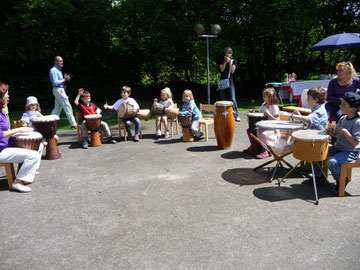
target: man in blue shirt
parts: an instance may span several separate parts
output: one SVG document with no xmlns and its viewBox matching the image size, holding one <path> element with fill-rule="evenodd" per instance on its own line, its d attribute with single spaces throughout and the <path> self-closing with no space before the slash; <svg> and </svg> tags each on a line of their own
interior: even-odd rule
<svg viewBox="0 0 360 270">
<path fill-rule="evenodd" d="M 50 70 L 49 75 L 50 79 L 53 89 L 53 94 L 55 97 L 55 106 L 51 114 L 56 115 L 60 115 L 62 108 L 64 111 L 70 124 L 71 128 L 76 128 L 76 122 L 73 113 L 72 107 L 70 104 L 69 99 L 65 91 L 65 83 L 71 80 L 70 75 L 63 76 L 61 69 L 63 66 L 63 59 L 59 56 L 54 57 L 54 66 Z"/>
</svg>

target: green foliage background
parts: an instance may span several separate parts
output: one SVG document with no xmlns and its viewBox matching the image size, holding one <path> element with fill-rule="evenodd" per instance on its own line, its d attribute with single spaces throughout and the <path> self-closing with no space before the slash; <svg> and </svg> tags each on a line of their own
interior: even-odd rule
<svg viewBox="0 0 360 270">
<path fill-rule="evenodd" d="M 138 100 L 157 97 L 161 88 L 168 84 L 177 99 L 185 88 L 193 89 L 196 99 L 206 100 L 206 41 L 193 33 L 194 24 L 200 23 L 205 26 L 205 33 L 210 34 L 210 24 L 221 24 L 222 31 L 217 38 L 210 39 L 212 102 L 217 99 L 216 86 L 218 71 L 215 60 L 221 57 L 225 46 L 231 46 L 238 64 L 235 76 L 238 99 L 258 97 L 266 82 L 282 80 L 284 72 L 296 72 L 298 79 L 313 79 L 321 73 L 335 73 L 335 63 L 343 59 L 353 61 L 359 71 L 359 49 L 340 50 L 321 52 L 309 52 L 310 47 L 327 36 L 343 32 L 360 32 L 359 19 L 360 2 L 344 0 L 249 0 L 245 1 L 215 0 L 204 1 L 194 0 L 123 0 L 119 1 L 101 0 L 27 0 L 18 1 L 1 0 L 0 5 L 0 80 L 10 83 L 11 91 L 10 110 L 22 108 L 28 95 L 37 95 L 43 108 L 51 108 L 54 102 L 47 73 L 53 64 L 53 57 L 60 54 L 64 60 L 64 71 L 75 76 L 68 86 L 68 94 L 71 100 L 75 97 L 78 88 L 83 87 L 91 92 L 96 103 L 116 101 L 119 97 L 119 90 L 123 84 L 133 87 L 133 96 Z"/>
</svg>

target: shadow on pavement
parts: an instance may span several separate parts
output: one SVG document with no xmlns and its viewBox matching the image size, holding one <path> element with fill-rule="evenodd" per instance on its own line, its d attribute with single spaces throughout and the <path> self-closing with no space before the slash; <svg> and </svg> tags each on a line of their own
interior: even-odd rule
<svg viewBox="0 0 360 270">
<path fill-rule="evenodd" d="M 287 200 L 299 199 L 313 203 L 314 203 L 315 199 L 314 187 L 300 184 L 293 184 L 289 186 L 273 186 L 257 188 L 253 191 L 254 196 L 262 200 L 265 200 L 271 202 L 275 202 Z M 320 202 L 322 198 L 331 197 L 337 197 L 333 193 L 330 186 L 326 187 L 318 187 L 317 189 Z"/>
<path fill-rule="evenodd" d="M 224 180 L 233 184 L 240 185 L 240 186 L 247 185 L 253 185 L 262 184 L 266 182 L 268 178 L 268 173 L 264 171 L 256 172 L 252 170 L 254 169 L 248 168 L 238 168 L 236 169 L 232 169 L 228 170 L 223 173 L 222 172 L 222 177 Z"/>
<path fill-rule="evenodd" d="M 209 152 L 221 150 L 223 150 L 218 147 L 219 146 L 193 146 L 195 147 L 190 147 L 185 150 L 187 150 L 191 152 Z"/>
<path fill-rule="evenodd" d="M 241 159 L 239 158 L 246 159 L 255 159 L 255 157 L 250 156 L 247 154 L 243 152 L 239 151 L 232 151 L 225 153 L 221 155 L 222 158 L 229 159 Z"/>
</svg>

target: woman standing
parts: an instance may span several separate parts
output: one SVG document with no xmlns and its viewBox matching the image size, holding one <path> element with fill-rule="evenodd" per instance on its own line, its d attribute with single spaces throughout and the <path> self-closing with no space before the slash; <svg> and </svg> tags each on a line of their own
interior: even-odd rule
<svg viewBox="0 0 360 270">
<path fill-rule="evenodd" d="M 335 116 L 337 123 L 341 116 L 341 111 L 339 107 L 341 102 L 341 99 L 346 92 L 356 92 L 356 88 L 360 89 L 360 80 L 357 76 L 356 72 L 353 66 L 350 62 L 339 62 L 336 67 L 337 71 L 337 78 L 332 79 L 329 83 L 327 91 L 327 102 L 325 106 L 327 112 L 328 118 Z"/>
<path fill-rule="evenodd" d="M 230 79 L 229 80 L 230 87 L 225 89 L 220 89 L 220 96 L 222 100 L 229 100 L 233 102 L 234 106 L 233 105 L 235 120 L 238 122 L 242 121 L 241 120 L 239 116 L 238 108 L 236 99 L 235 94 L 234 80 L 233 75 L 235 72 L 237 63 L 235 59 L 232 58 L 232 48 L 227 46 L 224 50 L 224 59 L 220 60 L 218 63 L 220 71 L 220 80 L 226 79 Z"/>
<path fill-rule="evenodd" d="M 31 190 L 29 187 L 25 186 L 23 182 L 33 182 L 36 173 L 36 169 L 40 166 L 41 156 L 37 151 L 31 150 L 15 147 L 9 147 L 9 138 L 16 133 L 23 133 L 33 131 L 33 128 L 25 127 L 17 128 L 10 130 L 9 127 L 9 123 L 3 110 L 0 110 L 0 162 L 19 163 L 23 163 L 21 167 L 16 176 L 16 178 L 12 185 L 12 189 L 21 192 L 30 192 Z M 0 107 L 2 108 L 8 104 L 9 100 L 9 85 L 4 83 L 0 81 Z"/>
</svg>

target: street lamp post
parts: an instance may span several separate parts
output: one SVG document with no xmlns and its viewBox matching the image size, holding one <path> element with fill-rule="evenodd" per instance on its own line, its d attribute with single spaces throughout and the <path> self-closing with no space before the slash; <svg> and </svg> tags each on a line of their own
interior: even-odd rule
<svg viewBox="0 0 360 270">
<path fill-rule="evenodd" d="M 208 100 L 208 104 L 210 104 L 210 89 L 209 70 L 209 38 L 216 38 L 219 33 L 221 32 L 221 28 L 220 25 L 216 24 L 211 25 L 211 33 L 214 35 L 203 35 L 204 29 L 203 25 L 201 24 L 196 24 L 194 28 L 194 30 L 199 37 L 206 38 L 207 54 L 207 86 Z"/>
</svg>

